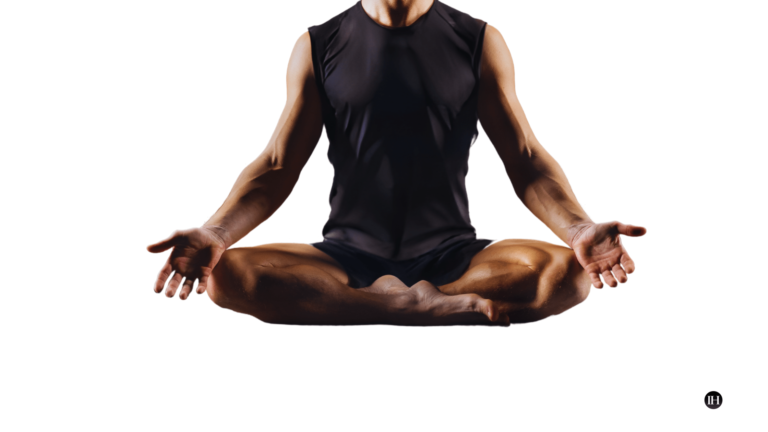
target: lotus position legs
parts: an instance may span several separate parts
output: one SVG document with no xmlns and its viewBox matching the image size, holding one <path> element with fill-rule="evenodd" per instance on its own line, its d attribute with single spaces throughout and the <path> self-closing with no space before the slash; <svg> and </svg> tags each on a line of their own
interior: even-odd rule
<svg viewBox="0 0 768 432">
<path fill-rule="evenodd" d="M 427 281 L 420 281 L 409 288 L 393 275 L 382 276 L 369 287 L 355 289 L 347 286 L 347 274 L 332 258 L 310 245 L 284 243 L 232 249 L 223 254 L 208 283 L 208 294 L 217 305 L 254 316 L 265 322 L 289 324 L 383 324 L 416 325 L 476 324 L 504 325 L 510 323 L 535 321 L 564 311 L 583 301 L 590 290 L 590 280 L 570 249 L 533 240 L 503 240 L 489 246 L 475 255 L 463 276 L 454 282 L 438 287 Z"/>
</svg>

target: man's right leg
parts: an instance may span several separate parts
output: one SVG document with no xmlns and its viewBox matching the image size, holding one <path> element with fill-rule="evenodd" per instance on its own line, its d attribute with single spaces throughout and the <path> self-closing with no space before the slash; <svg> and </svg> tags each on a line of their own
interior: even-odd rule
<svg viewBox="0 0 768 432">
<path fill-rule="evenodd" d="M 388 288 L 400 281 L 390 275 L 384 276 L 368 288 L 356 289 L 347 286 L 348 277 L 338 263 L 325 253 L 308 244 L 279 243 L 246 248 L 237 248 L 226 251 L 212 273 L 207 290 L 211 299 L 219 306 L 250 315 L 269 323 L 292 324 L 388 324 L 404 325 L 508 324 L 507 317 L 499 314 L 495 304 L 475 294 L 446 295 L 427 284 L 417 284 L 414 288 L 393 290 Z"/>
</svg>

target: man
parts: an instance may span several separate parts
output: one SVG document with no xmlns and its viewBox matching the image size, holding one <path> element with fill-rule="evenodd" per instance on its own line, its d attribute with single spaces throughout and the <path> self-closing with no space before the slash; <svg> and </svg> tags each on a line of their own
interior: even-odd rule
<svg viewBox="0 0 768 432">
<path fill-rule="evenodd" d="M 161 292 L 170 278 L 165 294 L 172 298 L 181 284 L 180 298 L 187 299 L 198 279 L 198 294 L 206 291 L 216 304 L 275 324 L 377 324 L 422 325 L 475 324 L 504 325 L 538 320 L 571 308 L 586 299 L 592 283 L 596 288 L 625 282 L 635 266 L 621 243 L 620 235 L 641 236 L 646 229 L 616 222 L 594 223 L 579 205 L 560 167 L 535 138 L 515 94 L 513 61 L 503 38 L 495 28 L 436 0 L 363 0 L 323 24 L 311 27 L 297 40 L 288 66 L 288 100 L 274 132 L 264 152 L 243 171 L 221 208 L 200 228 L 175 232 L 171 237 L 148 247 L 150 253 L 174 249 L 156 281 L 155 292 Z M 527 207 L 572 249 L 537 241 L 477 239 L 469 219 L 465 183 L 469 150 L 476 137 L 478 119 L 497 150 L 517 194 Z M 324 124 L 330 141 L 329 158 L 336 170 L 331 195 L 331 215 L 323 230 L 324 242 L 309 244 L 277 244 L 227 249 L 274 213 L 290 193 L 322 133 Z"/>
</svg>

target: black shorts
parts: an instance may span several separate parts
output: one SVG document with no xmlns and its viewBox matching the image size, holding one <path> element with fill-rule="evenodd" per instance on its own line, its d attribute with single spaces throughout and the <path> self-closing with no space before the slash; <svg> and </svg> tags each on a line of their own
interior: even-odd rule
<svg viewBox="0 0 768 432">
<path fill-rule="evenodd" d="M 334 240 L 324 239 L 324 242 L 312 243 L 311 245 L 324 252 L 336 260 L 343 268 L 349 277 L 349 286 L 353 288 L 361 288 L 370 286 L 379 277 L 389 274 L 397 277 L 409 287 L 422 280 L 426 280 L 437 286 L 448 284 L 460 278 L 465 272 L 474 256 L 494 240 L 480 239 L 469 239 L 450 243 L 444 246 L 439 246 L 417 257 L 400 261 L 393 261 L 369 253 Z"/>
</svg>

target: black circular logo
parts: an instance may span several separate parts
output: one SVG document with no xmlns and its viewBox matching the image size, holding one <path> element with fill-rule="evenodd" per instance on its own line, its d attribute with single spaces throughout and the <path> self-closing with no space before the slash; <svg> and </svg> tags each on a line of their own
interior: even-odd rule
<svg viewBox="0 0 768 432">
<path fill-rule="evenodd" d="M 721 406 L 723 401 L 722 397 L 719 392 L 714 391 L 710 391 L 705 397 L 705 403 L 708 408 L 712 409 L 716 409 Z"/>
</svg>

